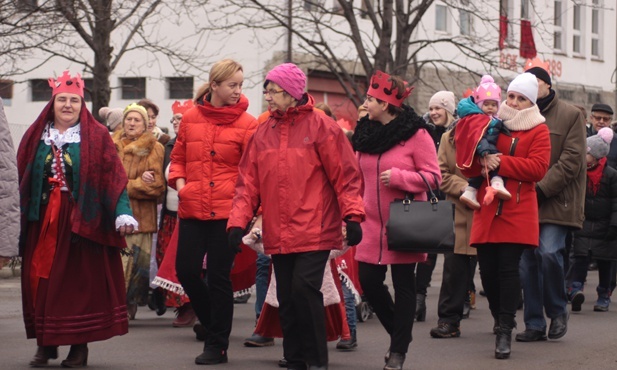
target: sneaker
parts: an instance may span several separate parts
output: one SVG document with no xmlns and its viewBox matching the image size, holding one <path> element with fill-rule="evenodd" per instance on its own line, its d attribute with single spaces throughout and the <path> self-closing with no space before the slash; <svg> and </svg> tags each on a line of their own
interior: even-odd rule
<svg viewBox="0 0 617 370">
<path fill-rule="evenodd" d="M 599 295 L 595 305 L 594 306 L 594 311 L 599 312 L 607 312 L 609 309 L 610 302 L 610 298 L 606 295 L 601 295 L 600 297 Z"/>
<path fill-rule="evenodd" d="M 503 180 L 504 179 L 500 176 L 495 176 L 491 179 L 490 184 L 491 182 L 491 186 L 496 192 L 496 196 L 500 199 L 505 200 L 509 200 L 511 199 L 511 195 L 509 191 L 505 188 Z"/>
<path fill-rule="evenodd" d="M 350 351 L 354 350 L 358 347 L 356 335 L 355 331 L 351 331 L 350 339 L 341 339 L 336 345 L 336 349 L 342 351 Z"/>
<path fill-rule="evenodd" d="M 459 198 L 460 201 L 469 208 L 473 210 L 476 210 L 480 208 L 480 204 L 477 200 L 477 189 L 474 188 L 470 186 L 467 186 L 464 192 Z"/>
<path fill-rule="evenodd" d="M 585 298 L 584 294 L 582 291 L 578 290 L 571 294 L 571 311 L 576 312 L 582 311 L 581 310 L 583 302 L 584 304 Z"/>
<path fill-rule="evenodd" d="M 195 358 L 195 363 L 202 365 L 208 365 L 224 363 L 228 363 L 227 351 L 225 350 L 213 348 L 206 348 L 200 355 Z"/>
<path fill-rule="evenodd" d="M 268 337 L 264 337 L 256 333 L 253 333 L 251 337 L 245 339 L 244 346 L 249 347 L 262 347 L 273 346 L 274 344 L 274 338 Z"/>
<path fill-rule="evenodd" d="M 460 337 L 461 333 L 458 325 L 449 323 L 445 323 L 441 322 L 443 323 L 438 323 L 438 327 L 432 328 L 430 332 L 431 337 L 436 338 L 449 338 Z"/>
<path fill-rule="evenodd" d="M 278 361 L 278 366 L 282 368 L 287 368 L 288 363 L 285 357 L 284 357 Z"/>
</svg>

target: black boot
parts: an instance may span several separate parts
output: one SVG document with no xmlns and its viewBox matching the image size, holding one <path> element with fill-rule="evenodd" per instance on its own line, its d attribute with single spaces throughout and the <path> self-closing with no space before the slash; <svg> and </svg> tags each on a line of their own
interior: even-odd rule
<svg viewBox="0 0 617 370">
<path fill-rule="evenodd" d="M 420 322 L 424 322 L 426 319 L 426 295 L 422 294 L 418 293 L 420 294 L 416 294 L 416 308 L 415 317 L 416 321 Z"/>
<path fill-rule="evenodd" d="M 402 370 L 402 367 L 405 360 L 406 355 L 401 353 L 393 352 L 391 352 L 385 365 L 384 370 Z"/>
<path fill-rule="evenodd" d="M 509 359 L 511 352 L 511 348 L 512 330 L 515 325 L 513 317 L 505 315 L 499 315 L 499 327 L 497 331 L 495 343 L 495 359 Z"/>
</svg>

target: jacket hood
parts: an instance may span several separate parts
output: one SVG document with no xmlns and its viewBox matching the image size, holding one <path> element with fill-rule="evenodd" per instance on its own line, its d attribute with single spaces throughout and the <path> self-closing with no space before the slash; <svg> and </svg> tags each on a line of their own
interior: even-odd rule
<svg viewBox="0 0 617 370">
<path fill-rule="evenodd" d="M 477 105 L 471 96 L 460 100 L 457 107 L 457 111 L 459 118 L 461 118 L 471 114 L 485 114 Z"/>
<path fill-rule="evenodd" d="M 219 107 L 214 106 L 206 99 L 206 95 L 193 109 L 197 109 L 203 115 L 213 124 L 218 125 L 227 125 L 237 121 L 240 116 L 248 110 L 249 102 L 248 100 L 242 93 L 239 100 L 235 105 Z"/>
</svg>

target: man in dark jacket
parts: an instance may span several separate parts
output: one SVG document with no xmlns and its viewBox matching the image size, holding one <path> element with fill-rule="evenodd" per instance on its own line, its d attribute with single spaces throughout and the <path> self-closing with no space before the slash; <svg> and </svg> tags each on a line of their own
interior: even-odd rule
<svg viewBox="0 0 617 370">
<path fill-rule="evenodd" d="M 609 105 L 601 103 L 597 103 L 592 106 L 590 118 L 591 125 L 587 131 L 587 137 L 595 135 L 601 128 L 610 127 L 613 117 L 614 112 Z M 617 169 L 617 140 L 614 139 L 610 145 L 610 150 L 607 159 L 607 164 L 611 167 Z"/>
<path fill-rule="evenodd" d="M 559 99 L 551 87 L 552 83 L 548 72 L 537 66 L 526 71 L 537 76 L 539 86 L 537 103 L 551 134 L 551 160 L 549 170 L 545 176 L 536 186 L 539 208 L 540 230 L 539 248 L 526 250 L 521 258 L 520 272 L 525 302 L 524 312 L 525 330 L 516 336 L 517 341 L 525 342 L 542 341 L 547 339 L 547 325 L 544 313 L 551 319 L 548 335 L 548 339 L 558 339 L 566 335 L 568 319 L 567 299 L 564 283 L 564 250 L 568 233 L 572 230 L 581 228 L 584 216 L 586 145 L 586 137 L 584 117 L 579 109 Z"/>
</svg>

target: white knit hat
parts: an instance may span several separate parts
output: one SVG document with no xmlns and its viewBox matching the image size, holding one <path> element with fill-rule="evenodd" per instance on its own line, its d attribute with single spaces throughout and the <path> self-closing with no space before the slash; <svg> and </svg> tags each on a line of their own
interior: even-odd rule
<svg viewBox="0 0 617 370">
<path fill-rule="evenodd" d="M 524 73 L 519 75 L 512 81 L 508 87 L 507 91 L 509 92 L 513 91 L 523 95 L 526 97 L 535 105 L 537 100 L 538 90 L 538 84 L 536 76 L 530 73 Z"/>
</svg>

